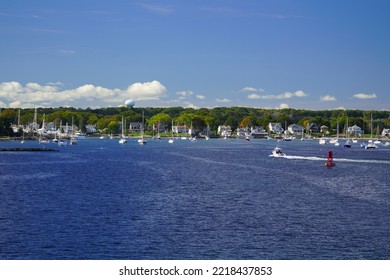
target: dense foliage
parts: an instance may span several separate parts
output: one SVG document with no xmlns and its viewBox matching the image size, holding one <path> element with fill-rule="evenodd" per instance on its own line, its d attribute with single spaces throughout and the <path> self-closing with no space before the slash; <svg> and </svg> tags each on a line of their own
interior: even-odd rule
<svg viewBox="0 0 390 280">
<path fill-rule="evenodd" d="M 384 128 L 390 128 L 390 112 L 384 111 L 340 110 L 327 110 L 319 111 L 288 109 L 277 110 L 240 107 L 220 107 L 209 109 L 205 108 L 197 109 L 177 107 L 157 108 L 140 108 L 112 107 L 96 109 L 86 108 L 88 109 L 66 108 L 38 108 L 38 123 L 42 123 L 44 113 L 46 123 L 50 122 L 61 123 L 71 123 L 73 117 L 74 123 L 84 132 L 87 124 L 95 124 L 99 130 L 109 129 L 113 131 L 118 130 L 122 115 L 128 125 L 131 122 L 141 122 L 143 111 L 145 116 L 146 127 L 151 128 L 153 124 L 162 123 L 170 128 L 173 119 L 174 125 L 192 125 L 195 130 L 204 130 L 208 125 L 211 131 L 216 132 L 219 125 L 230 125 L 233 131 L 238 127 L 262 126 L 267 129 L 270 122 L 277 122 L 285 126 L 295 123 L 305 127 L 309 123 L 315 123 L 319 126 L 325 125 L 329 127 L 330 131 L 335 131 L 338 120 L 341 130 L 345 127 L 347 119 L 350 126 L 355 124 L 364 129 L 366 134 L 370 132 L 371 115 L 373 119 L 373 133 Z M 1 109 L 0 116 L 0 136 L 13 136 L 13 132 L 10 126 L 18 122 L 18 109 Z M 34 120 L 34 109 L 20 109 L 20 125 L 26 125 Z"/>
</svg>

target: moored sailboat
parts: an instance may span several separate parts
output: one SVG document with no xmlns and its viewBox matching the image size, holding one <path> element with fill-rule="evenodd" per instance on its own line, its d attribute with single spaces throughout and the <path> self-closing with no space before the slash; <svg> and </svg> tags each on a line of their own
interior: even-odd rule
<svg viewBox="0 0 390 280">
<path fill-rule="evenodd" d="M 142 120 L 141 133 L 141 137 L 142 138 L 138 139 L 138 143 L 141 145 L 145 145 L 147 142 L 145 138 L 144 140 L 144 110 L 142 113 Z"/>
</svg>

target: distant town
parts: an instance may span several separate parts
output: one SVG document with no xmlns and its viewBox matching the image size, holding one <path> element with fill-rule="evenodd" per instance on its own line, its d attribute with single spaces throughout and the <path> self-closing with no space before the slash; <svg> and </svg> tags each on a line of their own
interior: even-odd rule
<svg viewBox="0 0 390 280">
<path fill-rule="evenodd" d="M 0 110 L 0 136 L 8 138 L 26 137 L 31 139 L 42 138 L 53 139 L 59 137 L 79 137 L 124 136 L 136 136 L 143 132 L 149 137 L 178 135 L 176 136 L 187 135 L 199 137 L 220 137 L 283 138 L 287 137 L 294 138 L 323 137 L 339 135 L 360 138 L 383 138 L 388 139 L 390 135 L 390 111 L 335 110 L 313 111 L 308 110 L 286 109 L 277 110 L 240 107 L 221 107 L 209 109 L 197 109 L 177 107 L 161 108 L 144 108 L 112 107 L 97 109 L 61 108 L 32 108 L 28 109 L 6 108 Z"/>
</svg>

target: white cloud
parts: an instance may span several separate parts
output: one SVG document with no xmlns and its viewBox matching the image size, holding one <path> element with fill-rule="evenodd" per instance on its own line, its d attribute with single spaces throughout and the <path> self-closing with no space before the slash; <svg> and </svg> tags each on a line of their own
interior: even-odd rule
<svg viewBox="0 0 390 280">
<path fill-rule="evenodd" d="M 167 91 L 164 85 L 157 81 L 142 83 L 134 83 L 124 90 L 118 89 L 111 89 L 89 84 L 83 85 L 74 89 L 69 89 L 65 90 L 61 89 L 61 83 L 49 83 L 45 85 L 41 85 L 37 83 L 28 83 L 24 86 L 17 82 L 6 82 L 0 83 L 0 103 L 7 106 L 2 107 L 24 107 L 24 108 L 37 106 L 50 107 L 68 106 L 79 107 L 95 107 L 121 104 L 127 99 L 132 99 L 137 101 L 142 100 L 159 100 Z"/>
<path fill-rule="evenodd" d="M 180 97 L 185 98 L 186 98 L 194 94 L 193 93 L 193 92 L 189 90 L 185 90 L 187 91 L 180 91 L 175 94 L 182 96 Z"/>
<path fill-rule="evenodd" d="M 260 88 L 256 88 L 247 86 L 247 87 L 242 88 L 240 91 L 243 92 L 264 92 L 264 89 Z"/>
<path fill-rule="evenodd" d="M 127 92 L 132 99 L 136 100 L 157 100 L 166 93 L 166 89 L 164 85 L 163 85 L 158 81 L 155 80 L 151 82 L 139 83 L 135 83 L 129 86 L 127 90 Z"/>
<path fill-rule="evenodd" d="M 299 91 L 296 91 L 293 95 L 297 97 L 305 97 L 308 95 L 306 93 L 301 90 L 297 90 Z"/>
<path fill-rule="evenodd" d="M 289 108 L 289 105 L 285 103 L 281 103 L 277 108 L 278 109 L 285 109 Z"/>
<path fill-rule="evenodd" d="M 199 107 L 190 102 L 185 102 L 185 106 L 183 107 L 187 108 L 198 109 Z"/>
<path fill-rule="evenodd" d="M 170 7 L 160 5 L 146 4 L 139 4 L 137 5 L 141 6 L 147 10 L 153 13 L 161 15 L 167 15 L 173 13 L 173 9 Z"/>
<path fill-rule="evenodd" d="M 196 95 L 196 98 L 201 100 L 205 99 L 205 96 L 203 95 Z"/>
<path fill-rule="evenodd" d="M 277 95 L 259 95 L 255 93 L 248 95 L 248 99 L 269 99 L 267 100 L 274 99 L 289 99 L 293 97 L 306 97 L 307 95 L 306 93 L 300 90 L 297 91 L 293 93 L 289 92 L 285 92 L 281 94 Z"/>
<path fill-rule="evenodd" d="M 320 101 L 328 102 L 337 101 L 336 97 L 335 96 L 325 95 L 326 96 L 321 96 L 320 99 Z"/>
<path fill-rule="evenodd" d="M 261 99 L 262 97 L 260 95 L 256 94 L 249 94 L 248 97 L 248 99 Z"/>
<path fill-rule="evenodd" d="M 64 56 L 72 56 L 76 54 L 76 51 L 72 50 L 60 50 L 59 53 Z"/>
<path fill-rule="evenodd" d="M 377 97 L 375 93 L 370 94 L 361 93 L 353 95 L 354 98 L 363 99 L 372 99 L 377 98 Z"/>
<path fill-rule="evenodd" d="M 231 100 L 226 98 L 222 99 L 217 98 L 216 101 L 222 103 L 227 103 L 231 102 Z"/>
</svg>

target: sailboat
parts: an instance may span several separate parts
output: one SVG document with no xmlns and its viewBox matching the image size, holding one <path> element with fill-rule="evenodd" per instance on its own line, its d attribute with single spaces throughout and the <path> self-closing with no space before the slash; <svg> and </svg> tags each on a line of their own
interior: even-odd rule
<svg viewBox="0 0 390 280">
<path fill-rule="evenodd" d="M 21 127 L 20 124 L 20 108 L 18 111 L 18 119 L 17 130 L 19 131 Z M 23 128 L 22 129 L 22 138 L 21 143 L 23 144 L 25 141 L 25 132 Z"/>
<path fill-rule="evenodd" d="M 119 139 L 119 144 L 123 144 L 127 143 L 127 139 L 125 138 L 124 131 L 124 119 L 122 115 L 122 124 L 121 122 L 122 128 L 122 133 L 120 141 Z"/>
<path fill-rule="evenodd" d="M 159 140 L 161 140 L 161 137 L 159 131 L 160 123 L 158 123 L 157 128 L 157 135 L 156 139 Z"/>
<path fill-rule="evenodd" d="M 340 145 L 339 140 L 339 122 L 337 119 L 337 135 L 335 143 L 334 141 L 335 146 L 339 146 Z"/>
<path fill-rule="evenodd" d="M 49 140 L 44 137 L 45 131 L 45 114 L 43 114 L 43 118 L 42 127 L 39 131 L 39 143 L 44 144 L 49 143 Z"/>
<path fill-rule="evenodd" d="M 379 139 L 379 123 L 377 126 L 376 137 L 376 141 L 375 139 L 374 144 L 379 145 L 381 145 L 382 144 L 380 140 Z"/>
<path fill-rule="evenodd" d="M 367 149 L 375 149 L 379 147 L 373 142 L 372 138 L 373 122 L 372 113 L 371 115 L 371 120 L 370 124 L 371 134 L 370 138 L 367 144 L 364 145 L 364 148 Z"/>
<path fill-rule="evenodd" d="M 172 120 L 171 135 L 171 137 L 168 142 L 169 144 L 173 144 L 174 143 L 173 130 L 173 120 Z"/>
<path fill-rule="evenodd" d="M 74 126 L 74 118 L 72 115 L 72 132 L 70 140 L 70 145 L 74 145 L 77 144 L 77 141 L 75 137 Z"/>
<path fill-rule="evenodd" d="M 205 140 L 209 140 L 209 134 L 210 128 L 208 124 L 207 126 L 207 130 L 205 138 Z"/>
<path fill-rule="evenodd" d="M 59 139 L 57 143 L 58 143 L 58 146 L 66 146 L 67 144 L 67 142 L 63 139 L 62 138 L 63 135 L 61 131 L 62 127 L 62 122 L 61 120 L 60 124 Z"/>
<path fill-rule="evenodd" d="M 147 143 L 146 139 L 144 139 L 144 110 L 142 113 L 142 122 L 141 133 L 141 137 L 142 138 L 138 139 L 138 143 L 141 145 L 143 145 Z"/>
<path fill-rule="evenodd" d="M 345 129 L 346 137 L 346 143 L 344 145 L 345 148 L 351 148 L 351 141 L 349 140 L 348 131 L 348 117 L 347 115 L 346 124 L 346 131 Z"/>
</svg>

